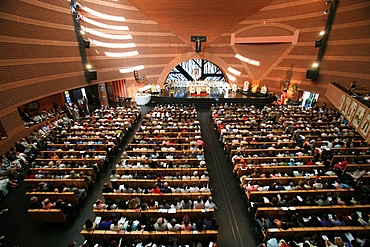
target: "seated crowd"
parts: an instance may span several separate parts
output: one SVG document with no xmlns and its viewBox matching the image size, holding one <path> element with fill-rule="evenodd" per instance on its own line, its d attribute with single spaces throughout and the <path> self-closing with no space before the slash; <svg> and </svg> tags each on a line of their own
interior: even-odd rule
<svg viewBox="0 0 370 247">
<path fill-rule="evenodd" d="M 204 155 L 204 144 L 200 135 L 200 127 L 195 108 L 191 106 L 180 106 L 168 105 L 154 107 L 145 117 L 139 131 L 135 134 L 134 138 L 123 153 L 115 169 L 110 176 L 110 183 L 105 183 L 102 192 L 105 200 L 98 199 L 93 206 L 96 216 L 103 210 L 115 210 L 116 214 L 126 212 L 116 210 L 133 210 L 141 214 L 138 218 L 116 217 L 97 217 L 96 221 L 86 220 L 83 230 L 105 229 L 115 231 L 191 231 L 218 230 L 218 221 L 213 218 L 195 217 L 190 219 L 190 214 L 179 212 L 183 210 L 193 210 L 188 213 L 198 210 L 213 210 L 217 208 L 210 193 L 208 172 L 205 170 L 206 166 Z M 151 210 L 156 213 L 175 211 L 169 216 L 150 217 L 147 213 Z M 203 196 L 192 197 L 187 195 L 202 192 L 209 192 Z M 184 193 L 184 196 L 177 197 L 178 193 Z M 118 197 L 120 193 L 129 197 Z M 174 197 L 162 197 L 167 194 Z M 150 197 L 143 197 L 150 194 Z"/>
<path fill-rule="evenodd" d="M 248 105 L 229 105 L 225 104 L 212 107 L 211 111 L 215 127 L 218 131 L 227 153 L 233 165 L 233 170 L 240 179 L 240 186 L 246 193 L 250 206 L 249 210 L 255 214 L 256 224 L 256 230 L 266 242 L 262 246 L 319 246 L 345 246 L 332 244 L 329 239 L 316 242 L 314 238 L 307 239 L 313 234 L 307 233 L 306 244 L 297 234 L 295 238 L 278 241 L 280 229 L 284 230 L 300 227 L 359 226 L 370 226 L 369 213 L 370 198 L 359 189 L 360 185 L 368 182 L 367 178 L 370 172 L 368 167 L 370 148 L 364 141 L 346 122 L 343 116 L 334 110 L 321 107 L 303 109 L 299 107 L 274 105 L 268 106 L 260 110 Z M 349 210 L 342 214 L 336 206 L 348 206 Z M 306 191 L 321 191 L 313 194 L 302 194 Z M 357 167 L 352 170 L 346 170 L 349 164 Z M 265 193 L 257 197 L 258 193 L 264 191 L 272 192 L 269 194 Z M 342 189 L 355 189 L 348 194 Z M 364 205 L 362 209 L 352 205 Z M 343 232 L 337 236 L 344 237 Z M 332 242 L 340 240 L 332 238 Z M 355 242 L 350 246 L 358 246 Z"/>
</svg>

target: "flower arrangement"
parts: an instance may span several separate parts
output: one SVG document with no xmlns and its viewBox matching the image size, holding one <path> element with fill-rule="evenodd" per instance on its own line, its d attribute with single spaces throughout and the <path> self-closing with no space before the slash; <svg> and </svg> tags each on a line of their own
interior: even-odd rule
<svg viewBox="0 0 370 247">
<path fill-rule="evenodd" d="M 138 78 L 138 82 L 143 83 L 147 82 L 147 80 L 144 74 L 143 76 L 139 76 Z"/>
</svg>

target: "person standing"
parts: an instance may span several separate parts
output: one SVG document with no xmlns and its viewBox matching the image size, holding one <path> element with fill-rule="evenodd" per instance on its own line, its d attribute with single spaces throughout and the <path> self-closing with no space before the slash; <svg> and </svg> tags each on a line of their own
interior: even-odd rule
<svg viewBox="0 0 370 247">
<path fill-rule="evenodd" d="M 356 81 L 352 81 L 351 85 L 350 86 L 350 91 L 353 93 L 357 85 Z"/>
</svg>

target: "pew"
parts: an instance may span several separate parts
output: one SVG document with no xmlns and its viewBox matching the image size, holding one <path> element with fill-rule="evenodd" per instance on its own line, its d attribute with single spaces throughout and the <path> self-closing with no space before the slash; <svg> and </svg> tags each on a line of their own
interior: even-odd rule
<svg viewBox="0 0 370 247">
<path fill-rule="evenodd" d="M 190 185 L 195 184 L 200 188 L 202 187 L 203 183 L 208 183 L 210 179 L 206 178 L 201 179 L 197 178 L 189 179 L 191 178 L 187 179 L 161 179 L 161 183 L 167 182 L 170 187 L 172 187 L 177 184 L 177 185 L 181 187 L 184 183 L 187 183 L 190 187 Z M 137 185 L 142 188 L 146 187 L 147 185 L 150 189 L 157 181 L 157 179 L 115 179 L 110 181 L 113 183 L 120 184 L 128 184 L 131 186 Z"/>
<path fill-rule="evenodd" d="M 187 196 L 190 200 L 194 201 L 198 199 L 198 197 L 202 197 L 204 199 L 203 200 L 207 197 L 211 196 L 211 192 L 207 192 L 187 193 L 158 193 L 160 194 L 152 193 L 147 194 L 141 193 L 126 193 L 115 192 L 111 193 L 102 193 L 103 197 L 107 200 L 107 199 L 114 202 L 120 202 L 123 200 L 129 200 L 133 198 L 137 197 L 141 199 L 141 202 L 145 202 L 147 203 L 152 199 L 157 200 L 161 200 L 165 199 L 167 201 L 171 201 L 177 198 L 181 200 Z"/>
<path fill-rule="evenodd" d="M 58 199 L 62 199 L 65 202 L 73 204 L 79 204 L 78 200 L 74 192 L 61 192 L 63 193 L 55 192 L 27 192 L 26 194 L 30 199 L 32 196 L 36 196 L 38 199 L 38 201 L 42 201 L 47 198 L 49 198 L 51 202 L 54 202 L 58 200 Z"/>
<path fill-rule="evenodd" d="M 254 202 L 258 201 L 260 197 L 265 197 L 270 199 L 275 196 L 275 197 L 279 194 L 282 198 L 286 195 L 295 196 L 301 196 L 304 200 L 307 196 L 324 195 L 340 195 L 345 194 L 350 195 L 354 193 L 356 191 L 353 189 L 325 189 L 315 190 L 311 189 L 309 190 L 291 190 L 269 191 L 247 191 L 246 194 L 249 202 Z"/>
<path fill-rule="evenodd" d="M 239 178 L 243 175 L 252 173 L 256 168 L 261 173 L 263 173 L 267 171 L 272 172 L 275 170 L 279 171 L 281 174 L 288 173 L 288 174 L 293 172 L 294 171 L 302 170 L 311 171 L 315 169 L 319 170 L 325 168 L 325 166 L 323 165 L 304 165 L 300 166 L 247 166 L 246 168 L 242 168 L 238 169 L 237 174 L 238 178 Z"/>
<path fill-rule="evenodd" d="M 26 212 L 28 212 L 36 222 L 67 222 L 67 215 L 64 215 L 61 209 L 30 209 Z"/>
<path fill-rule="evenodd" d="M 30 168 L 30 171 L 34 172 L 32 173 L 36 173 L 39 171 L 47 172 L 52 173 L 60 174 L 65 172 L 70 173 L 71 171 L 75 171 L 77 173 L 83 171 L 85 175 L 89 175 L 90 176 L 95 180 L 96 178 L 96 174 L 93 168 L 87 168 L 89 167 L 83 168 L 85 167 L 69 168 L 53 168 L 41 167 L 39 168 Z"/>
<path fill-rule="evenodd" d="M 193 242 L 200 242 L 206 244 L 208 244 L 210 240 L 215 243 L 217 243 L 217 238 L 218 230 L 204 230 L 199 232 L 195 231 L 179 231 L 175 232 L 167 231 L 154 231 L 150 232 L 142 231 L 133 231 L 129 232 L 123 231 L 97 230 L 88 231 L 83 229 L 79 234 L 83 235 L 84 239 L 90 241 L 88 242 L 97 243 L 108 244 L 112 238 L 120 239 L 121 238 L 127 241 L 130 240 L 140 240 L 144 242 L 148 240 L 152 240 L 155 242 L 166 240 L 170 237 L 176 238 L 178 243 L 186 243 L 190 245 Z"/>
<path fill-rule="evenodd" d="M 46 179 L 42 178 L 40 179 L 24 179 L 24 182 L 26 182 L 37 186 L 38 185 L 42 182 L 48 183 L 52 183 L 56 186 L 62 185 L 64 186 L 68 186 L 71 184 L 72 184 L 76 187 L 82 189 L 82 188 L 88 190 L 88 187 L 86 182 L 85 179 Z"/>
<path fill-rule="evenodd" d="M 308 237 L 319 233 L 320 235 L 341 236 L 346 232 L 350 232 L 353 235 L 359 238 L 367 238 L 370 231 L 370 226 L 334 226 L 332 227 L 296 227 L 290 228 L 286 230 L 279 228 L 268 228 L 266 233 L 274 233 L 274 236 L 278 239 L 289 239 L 293 237 L 295 238 L 304 237 Z"/>
<path fill-rule="evenodd" d="M 370 203 L 365 205 L 356 205 L 348 206 L 344 205 L 326 206 L 304 206 L 282 207 L 258 207 L 255 214 L 255 219 L 260 218 L 265 218 L 269 217 L 276 218 L 280 217 L 284 215 L 291 215 L 297 213 L 303 217 L 311 215 L 316 215 L 320 216 L 323 212 L 327 213 L 333 213 L 331 214 L 339 213 L 345 216 L 350 214 L 356 211 L 366 212 L 370 212 Z"/>
<path fill-rule="evenodd" d="M 190 219 L 203 219 L 205 218 L 210 219 L 213 217 L 214 209 L 177 209 L 175 213 L 164 212 L 157 209 L 139 210 L 141 209 L 116 209 L 112 210 L 106 209 L 94 209 L 93 212 L 96 216 L 100 216 L 103 218 L 115 218 L 126 217 L 129 219 L 139 219 L 142 214 L 146 214 L 147 218 L 155 218 L 164 217 L 170 221 L 172 218 L 176 218 L 178 222 L 182 221 L 184 215 L 187 214 Z"/>
</svg>

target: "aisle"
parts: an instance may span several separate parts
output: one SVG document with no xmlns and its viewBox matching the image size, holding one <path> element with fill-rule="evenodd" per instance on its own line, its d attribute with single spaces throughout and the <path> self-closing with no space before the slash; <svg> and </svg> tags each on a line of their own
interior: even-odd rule
<svg viewBox="0 0 370 247">
<path fill-rule="evenodd" d="M 256 235 L 254 228 L 255 225 L 252 218 L 247 211 L 245 196 L 243 192 L 239 190 L 239 182 L 232 171 L 231 163 L 226 157 L 222 146 L 218 139 L 218 135 L 213 126 L 209 110 L 201 109 L 197 109 L 202 132 L 202 137 L 205 143 L 205 155 L 207 163 L 207 167 L 210 174 L 212 194 L 218 209 L 215 216 L 219 221 L 220 225 L 218 239 L 218 246 L 223 247 L 251 247 L 256 246 L 260 243 L 260 239 Z"/>
</svg>

